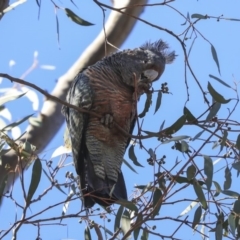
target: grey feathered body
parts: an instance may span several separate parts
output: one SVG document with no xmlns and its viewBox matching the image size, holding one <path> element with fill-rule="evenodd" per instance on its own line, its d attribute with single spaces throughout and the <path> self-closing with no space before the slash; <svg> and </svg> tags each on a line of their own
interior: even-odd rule
<svg viewBox="0 0 240 240">
<path fill-rule="evenodd" d="M 165 64 L 173 61 L 175 56 L 174 52 L 170 53 L 166 53 L 167 46 L 164 42 L 160 41 L 152 44 L 147 44 L 140 48 L 119 52 L 104 58 L 100 61 L 84 70 L 77 75 L 67 95 L 67 102 L 76 106 L 99 114 L 100 118 L 90 114 L 82 113 L 70 108 L 63 106 L 63 114 L 65 115 L 71 140 L 73 156 L 76 170 L 80 178 L 82 192 L 84 196 L 84 201 L 85 207 L 92 207 L 95 202 L 105 206 L 110 204 L 119 199 L 127 199 L 126 187 L 121 170 L 121 166 L 125 150 L 129 144 L 130 138 L 125 135 L 116 127 L 115 122 L 119 126 L 126 132 L 131 134 L 134 128 L 136 117 L 136 93 L 138 98 L 146 89 L 150 87 L 151 83 L 160 77 L 164 70 Z"/>
</svg>

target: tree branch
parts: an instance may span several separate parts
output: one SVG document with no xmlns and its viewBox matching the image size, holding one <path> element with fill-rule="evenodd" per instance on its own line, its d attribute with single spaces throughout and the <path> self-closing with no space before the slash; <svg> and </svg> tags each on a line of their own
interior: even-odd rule
<svg viewBox="0 0 240 240">
<path fill-rule="evenodd" d="M 57 83 L 51 94 L 52 95 L 62 100 L 65 100 L 66 95 L 72 81 L 79 71 L 85 67 L 95 63 L 105 55 L 105 50 L 108 54 L 117 50 L 113 46 L 117 46 L 117 47 L 121 45 L 127 37 L 133 28 L 136 21 L 137 20 L 129 16 L 139 16 L 143 10 L 143 7 L 127 8 L 133 4 L 143 4 L 147 2 L 147 0 L 114 0 L 114 8 L 124 7 L 127 15 L 117 12 L 113 10 L 110 14 L 105 26 L 105 34 L 103 30 L 89 46 L 65 74 L 59 78 Z M 29 125 L 27 129 L 27 133 L 20 139 L 23 142 L 27 140 L 38 148 L 36 153 L 40 153 L 49 143 L 58 131 L 64 122 L 64 119 L 61 113 L 61 106 L 62 105 L 47 98 L 44 103 L 40 114 L 41 126 L 38 127 Z M 18 162 L 16 153 L 12 150 L 7 153 L 8 154 L 2 156 L 0 168 L 0 184 L 8 173 L 8 183 L 6 187 L 7 191 L 16 178 L 17 174 L 14 170 L 16 167 Z M 105 35 L 106 33 L 107 41 L 113 45 L 110 45 L 105 45 L 106 40 Z"/>
</svg>

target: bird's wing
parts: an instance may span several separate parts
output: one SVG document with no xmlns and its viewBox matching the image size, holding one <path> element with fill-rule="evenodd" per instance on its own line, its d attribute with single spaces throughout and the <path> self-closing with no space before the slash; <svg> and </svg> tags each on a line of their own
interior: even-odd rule
<svg viewBox="0 0 240 240">
<path fill-rule="evenodd" d="M 88 123 L 89 114 L 80 112 L 74 109 L 64 106 L 63 105 L 62 112 L 66 119 L 69 135 L 71 139 L 72 151 L 74 162 L 77 174 L 80 176 L 81 184 L 82 188 L 85 184 L 83 183 L 85 182 L 84 169 L 85 168 L 84 159 L 82 156 L 84 151 L 85 151 L 84 146 L 84 136 Z M 76 77 L 72 84 L 68 93 L 66 101 L 75 106 L 87 110 L 91 109 L 93 96 L 92 90 L 90 86 L 88 77 L 84 75 L 81 71 Z"/>
</svg>

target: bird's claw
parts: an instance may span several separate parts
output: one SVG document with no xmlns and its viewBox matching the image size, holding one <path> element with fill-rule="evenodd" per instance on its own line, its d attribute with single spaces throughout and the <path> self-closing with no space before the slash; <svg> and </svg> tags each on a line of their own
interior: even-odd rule
<svg viewBox="0 0 240 240">
<path fill-rule="evenodd" d="M 105 126 L 111 128 L 113 124 L 113 116 L 109 114 L 105 114 L 100 120 L 101 123 Z"/>
</svg>

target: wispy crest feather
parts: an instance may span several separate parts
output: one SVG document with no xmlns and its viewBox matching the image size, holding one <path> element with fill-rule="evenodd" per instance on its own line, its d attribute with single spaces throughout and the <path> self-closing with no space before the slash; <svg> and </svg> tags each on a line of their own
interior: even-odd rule
<svg viewBox="0 0 240 240">
<path fill-rule="evenodd" d="M 170 52 L 168 51 L 169 47 L 167 43 L 161 40 L 159 40 L 157 41 L 152 43 L 149 41 L 142 45 L 141 48 L 155 52 L 161 53 L 161 54 L 165 59 L 166 64 L 169 64 L 173 62 L 176 56 L 175 51 Z"/>
</svg>

